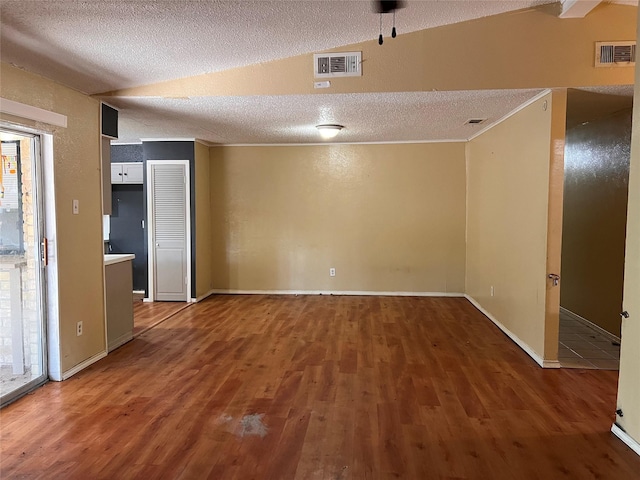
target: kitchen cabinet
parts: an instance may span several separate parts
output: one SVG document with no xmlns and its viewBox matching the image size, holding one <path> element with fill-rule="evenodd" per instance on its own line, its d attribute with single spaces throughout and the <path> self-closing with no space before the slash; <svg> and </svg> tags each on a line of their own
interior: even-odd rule
<svg viewBox="0 0 640 480">
<path fill-rule="evenodd" d="M 109 353 L 133 338 L 133 311 L 132 276 L 132 262 L 134 255 L 121 254 L 123 255 L 104 255 L 105 271 L 105 290 L 107 335 L 108 351 Z"/>
<path fill-rule="evenodd" d="M 143 184 L 143 162 L 132 162 L 130 163 L 111 163 L 111 184 Z"/>
</svg>

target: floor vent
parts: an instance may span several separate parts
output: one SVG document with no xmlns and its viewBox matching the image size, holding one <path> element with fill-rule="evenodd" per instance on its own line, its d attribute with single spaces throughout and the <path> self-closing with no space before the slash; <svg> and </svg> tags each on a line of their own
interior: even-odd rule
<svg viewBox="0 0 640 480">
<path fill-rule="evenodd" d="M 314 54 L 314 74 L 316 78 L 334 77 L 343 76 L 361 76 L 361 52 L 346 52 L 342 53 Z"/>
<path fill-rule="evenodd" d="M 636 52 L 636 42 L 632 41 L 626 42 L 596 42 L 595 61 L 595 67 L 627 67 L 635 65 Z"/>
</svg>

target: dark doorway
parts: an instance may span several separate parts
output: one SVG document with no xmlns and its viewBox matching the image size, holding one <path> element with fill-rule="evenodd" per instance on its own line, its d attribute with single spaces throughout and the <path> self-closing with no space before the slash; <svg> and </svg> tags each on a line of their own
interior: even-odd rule
<svg viewBox="0 0 640 480">
<path fill-rule="evenodd" d="M 110 218 L 110 232 L 109 241 L 110 249 L 109 253 L 131 253 L 135 255 L 133 262 L 133 288 L 137 291 L 146 291 L 147 285 L 148 268 L 144 245 L 144 230 L 143 226 L 144 214 L 143 189 L 142 184 L 128 185 L 114 185 L 112 187 L 112 214 Z"/>
</svg>

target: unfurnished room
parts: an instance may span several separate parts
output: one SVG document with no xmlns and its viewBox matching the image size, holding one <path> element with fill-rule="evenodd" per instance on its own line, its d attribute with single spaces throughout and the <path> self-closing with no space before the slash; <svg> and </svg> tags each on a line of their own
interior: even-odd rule
<svg viewBox="0 0 640 480">
<path fill-rule="evenodd" d="M 462 0 L 394 1 L 0 0 L 0 478 L 32 479 L 590 479 L 636 479 L 640 477 L 640 109 L 633 101 L 640 88 L 636 73 L 638 0 Z"/>
</svg>

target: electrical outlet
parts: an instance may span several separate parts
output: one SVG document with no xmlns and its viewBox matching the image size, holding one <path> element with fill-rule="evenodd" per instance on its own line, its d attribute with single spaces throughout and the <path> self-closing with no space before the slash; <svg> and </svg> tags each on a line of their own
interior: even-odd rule
<svg viewBox="0 0 640 480">
<path fill-rule="evenodd" d="M 83 321 L 79 321 L 78 323 L 77 321 L 77 325 L 76 332 L 77 336 L 81 336 L 83 333 Z"/>
<path fill-rule="evenodd" d="M 330 273 L 330 277 L 335 277 L 336 275 L 336 269 L 334 268 L 330 268 L 329 275 Z"/>
<path fill-rule="evenodd" d="M 490 289 L 490 293 L 491 297 L 493 297 L 495 293 L 494 286 L 491 286 Z"/>
</svg>

